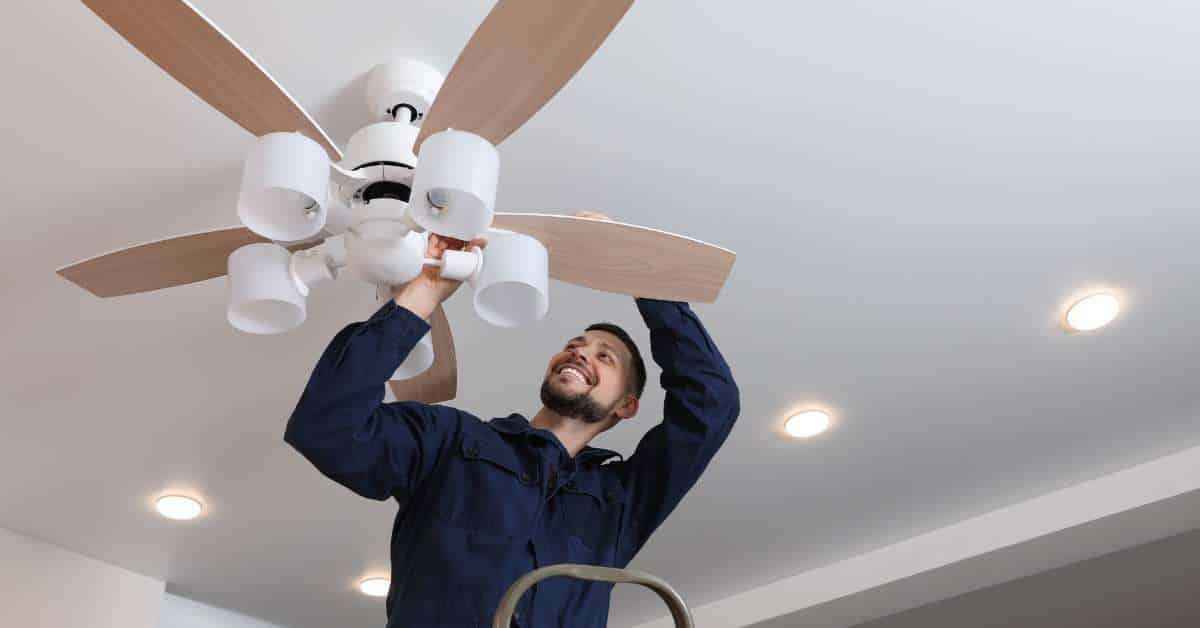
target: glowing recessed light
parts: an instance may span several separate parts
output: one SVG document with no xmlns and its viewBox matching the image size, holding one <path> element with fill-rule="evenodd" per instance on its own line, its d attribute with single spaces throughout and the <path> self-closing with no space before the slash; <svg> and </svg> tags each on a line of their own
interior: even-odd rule
<svg viewBox="0 0 1200 628">
<path fill-rule="evenodd" d="M 369 578 L 361 581 L 359 587 L 363 594 L 374 597 L 384 597 L 388 594 L 390 583 L 389 579 L 385 578 Z"/>
<path fill-rule="evenodd" d="M 789 435 L 799 438 L 805 438 L 814 436 L 826 430 L 830 424 L 830 416 L 825 412 L 818 410 L 807 410 L 789 417 L 785 424 L 785 429 Z"/>
<path fill-rule="evenodd" d="M 167 518 L 175 520 L 189 520 L 198 517 L 201 513 L 203 508 L 200 502 L 192 498 L 179 495 L 168 495 L 160 498 L 156 501 L 156 508 L 161 515 Z"/>
<path fill-rule="evenodd" d="M 1091 331 L 1104 326 L 1111 322 L 1118 314 L 1120 305 L 1116 297 L 1108 293 L 1092 294 L 1076 302 L 1069 309 L 1066 315 L 1066 323 L 1070 328 L 1080 331 Z"/>
</svg>

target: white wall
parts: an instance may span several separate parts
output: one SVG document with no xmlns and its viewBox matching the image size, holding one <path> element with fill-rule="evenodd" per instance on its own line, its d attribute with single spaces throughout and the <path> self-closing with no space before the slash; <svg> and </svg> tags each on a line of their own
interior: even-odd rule
<svg viewBox="0 0 1200 628">
<path fill-rule="evenodd" d="M 221 608 L 208 605 L 168 593 L 163 596 L 162 607 L 158 628 L 280 628 L 280 626 Z"/>
<path fill-rule="evenodd" d="M 0 617 L 0 625 L 24 628 L 155 628 L 165 583 L 0 528 Z"/>
</svg>

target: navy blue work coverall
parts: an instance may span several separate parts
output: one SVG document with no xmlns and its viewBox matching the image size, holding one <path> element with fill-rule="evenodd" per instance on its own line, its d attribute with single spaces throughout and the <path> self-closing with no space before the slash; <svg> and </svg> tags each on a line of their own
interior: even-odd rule
<svg viewBox="0 0 1200 628">
<path fill-rule="evenodd" d="M 387 598 L 388 628 L 490 627 L 501 595 L 519 577 L 535 568 L 564 562 L 625 567 L 697 480 L 729 433 L 739 412 L 739 393 L 726 362 L 688 304 L 638 298 L 637 306 L 650 331 L 652 356 L 662 369 L 661 384 L 666 392 L 663 421 L 645 433 L 631 458 L 622 461 L 618 453 L 587 446 L 573 458 L 550 431 L 534 428 L 518 413 L 486 422 L 453 407 L 406 401 L 383 404 L 384 385 L 430 325 L 390 300 L 367 321 L 351 324 L 338 333 L 322 355 L 287 425 L 285 439 L 325 475 L 364 497 L 380 500 L 395 499 L 399 505 L 391 537 L 391 588 Z M 555 577 L 537 585 L 521 599 L 513 623 L 523 628 L 599 628 L 606 625 L 612 585 Z"/>
</svg>

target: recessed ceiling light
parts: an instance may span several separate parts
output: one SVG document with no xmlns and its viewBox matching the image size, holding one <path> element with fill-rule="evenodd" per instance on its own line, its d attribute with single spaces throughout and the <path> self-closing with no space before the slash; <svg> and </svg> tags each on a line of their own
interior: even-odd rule
<svg viewBox="0 0 1200 628">
<path fill-rule="evenodd" d="M 390 585 L 389 579 L 385 578 L 368 578 L 360 581 L 359 588 L 363 594 L 374 597 L 385 597 L 388 593 Z"/>
<path fill-rule="evenodd" d="M 826 430 L 830 424 L 830 415 L 822 410 L 808 410 L 793 415 L 786 420 L 785 429 L 789 435 L 799 438 L 805 438 L 814 436 Z"/>
<path fill-rule="evenodd" d="M 1105 326 L 1113 320 L 1119 312 L 1120 304 L 1117 298 L 1111 294 L 1105 293 L 1100 293 L 1088 296 L 1074 303 L 1068 310 L 1066 316 L 1066 324 L 1072 329 L 1079 331 L 1090 331 Z"/>
<path fill-rule="evenodd" d="M 203 509 L 202 504 L 198 501 L 192 498 L 180 495 L 168 495 L 159 498 L 156 502 L 156 508 L 161 515 L 167 518 L 175 520 L 189 520 L 198 517 L 201 513 Z"/>
</svg>

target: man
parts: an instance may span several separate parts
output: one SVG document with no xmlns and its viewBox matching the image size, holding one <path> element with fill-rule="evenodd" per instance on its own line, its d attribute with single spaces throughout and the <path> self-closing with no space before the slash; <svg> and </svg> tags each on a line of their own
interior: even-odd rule
<svg viewBox="0 0 1200 628">
<path fill-rule="evenodd" d="M 335 337 L 318 362 L 287 427 L 285 439 L 330 478 L 361 495 L 378 500 L 395 499 L 399 506 L 391 537 L 391 587 L 387 597 L 388 628 L 489 626 L 502 593 L 520 576 L 536 568 L 561 562 L 625 567 L 693 485 L 726 438 L 739 412 L 739 393 L 728 366 L 692 310 L 684 303 L 637 299 L 637 306 L 650 331 L 652 356 L 662 369 L 661 383 L 666 392 L 663 422 L 649 430 L 627 462 L 614 452 L 587 446 L 594 437 L 636 414 L 647 374 L 637 346 L 621 328 L 608 324 L 594 324 L 551 357 L 540 389 L 543 406 L 530 421 L 516 413 L 486 422 L 458 409 L 409 401 L 383 404 L 384 384 L 429 327 L 425 319 L 459 287 L 430 267 L 418 278 L 393 290 L 393 298 L 365 322 L 349 325 Z M 522 598 L 513 621 L 522 628 L 599 628 L 606 625 L 611 585 L 556 578 L 541 582 Z M 429 256 L 440 258 L 452 241 L 431 235 Z"/>
</svg>

